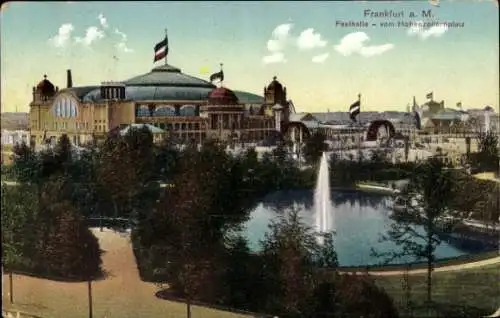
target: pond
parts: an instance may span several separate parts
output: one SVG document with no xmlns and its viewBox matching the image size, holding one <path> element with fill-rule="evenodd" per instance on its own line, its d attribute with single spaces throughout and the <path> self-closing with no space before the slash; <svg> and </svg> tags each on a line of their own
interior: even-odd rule
<svg viewBox="0 0 500 318">
<path fill-rule="evenodd" d="M 340 266 L 357 266 L 380 265 L 384 260 L 371 255 L 372 247 L 379 252 L 396 251 L 401 249 L 392 242 L 379 242 L 381 235 L 386 233 L 390 225 L 394 221 L 390 218 L 392 198 L 383 195 L 358 191 L 332 190 L 331 195 L 333 228 L 336 233 L 335 238 L 335 244 Z M 245 224 L 245 230 L 251 249 L 257 252 L 260 248 L 260 240 L 264 239 L 268 226 L 273 218 L 277 216 L 277 210 L 296 205 L 300 207 L 300 213 L 304 222 L 311 226 L 315 224 L 313 209 L 313 190 L 308 190 L 280 192 L 269 195 L 258 203 L 256 208 L 252 211 L 250 220 Z M 473 253 L 483 252 L 487 248 L 479 241 L 462 241 L 454 239 L 449 239 L 444 241 L 437 248 L 435 254 L 438 259 L 450 258 Z M 398 264 L 421 261 L 413 257 L 406 257 L 392 261 L 391 264 Z M 422 233 L 423 229 L 415 225 L 417 231 Z"/>
</svg>

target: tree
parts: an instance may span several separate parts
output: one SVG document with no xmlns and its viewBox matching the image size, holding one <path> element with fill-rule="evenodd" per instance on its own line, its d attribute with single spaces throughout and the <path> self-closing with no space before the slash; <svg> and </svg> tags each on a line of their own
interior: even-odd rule
<svg viewBox="0 0 500 318">
<path fill-rule="evenodd" d="M 9 272 L 10 296 L 10 302 L 13 303 L 13 289 L 12 272 L 15 270 L 24 270 L 30 267 L 31 263 L 29 257 L 33 251 L 32 247 L 35 240 L 33 236 L 33 232 L 35 224 L 36 210 L 36 199 L 30 191 L 23 186 L 10 187 L 6 185 L 2 185 L 1 192 L 2 197 L 1 216 L 2 256 L 2 272 L 4 268 Z"/>
<path fill-rule="evenodd" d="M 482 170 L 493 171 L 498 171 L 499 167 L 499 157 L 498 146 L 499 138 L 497 134 L 492 131 L 488 131 L 479 134 L 478 138 L 479 146 L 477 157 L 477 162 Z"/>
<path fill-rule="evenodd" d="M 217 265 L 217 255 L 220 255 L 223 222 L 216 228 L 217 219 L 212 217 L 213 197 L 219 179 L 215 173 L 214 168 L 210 169 L 208 162 L 217 168 L 218 162 L 216 158 L 218 154 L 215 149 L 210 148 L 203 154 L 214 159 L 203 163 L 202 155 L 194 149 L 187 150 L 182 157 L 179 173 L 174 176 L 172 180 L 174 187 L 166 189 L 158 206 L 154 218 L 154 224 L 148 231 L 145 226 L 140 228 L 144 231 L 139 235 L 145 247 L 152 246 L 158 246 L 163 252 L 163 261 L 157 266 L 161 266 L 166 275 L 170 289 L 186 298 L 188 317 L 190 316 L 191 300 L 198 298 L 213 301 L 214 294 L 213 289 L 217 287 L 215 280 L 221 269 Z M 215 150 L 212 157 L 208 152 Z M 211 183 L 210 187 L 204 186 Z"/>
<path fill-rule="evenodd" d="M 373 250 L 373 254 L 385 258 L 387 263 L 404 256 L 410 256 L 419 259 L 425 259 L 427 263 L 427 300 L 429 304 L 432 299 L 432 274 L 435 257 L 434 253 L 436 248 L 441 242 L 438 234 L 448 229 L 450 225 L 447 217 L 452 216 L 449 209 L 450 203 L 453 198 L 453 182 L 449 170 L 445 170 L 443 164 L 435 158 L 431 158 L 415 170 L 407 187 L 400 193 L 400 197 L 405 204 L 404 209 L 393 214 L 394 221 L 387 233 L 382 237 L 382 241 L 391 240 L 401 247 L 401 251 L 393 251 L 385 253 L 379 253 Z M 422 224 L 423 233 L 416 228 L 416 224 Z"/>
<path fill-rule="evenodd" d="M 338 260 L 334 242 L 334 233 L 323 233 L 323 244 L 319 246 L 316 258 L 316 265 L 320 268 L 336 269 L 338 266 Z"/>
<path fill-rule="evenodd" d="M 20 182 L 27 183 L 35 181 L 38 177 L 39 169 L 39 162 L 36 154 L 33 149 L 29 147 L 24 143 L 20 144 L 16 144 L 13 149 L 14 155 L 14 159 L 13 168 L 16 180 L 16 181 Z"/>
<path fill-rule="evenodd" d="M 67 200 L 62 202 L 54 204 L 51 208 L 54 215 L 57 215 L 57 219 L 49 234 L 43 255 L 44 264 L 48 273 L 62 277 L 89 280 L 96 278 L 100 274 L 101 268 L 101 253 L 97 239 L 90 231 L 79 214 Z"/>
<path fill-rule="evenodd" d="M 309 164 L 313 164 L 317 162 L 321 157 L 323 152 L 327 150 L 326 137 L 322 132 L 319 131 L 312 134 L 306 141 L 304 148 L 304 156 L 306 160 Z"/>
<path fill-rule="evenodd" d="M 262 255 L 265 266 L 261 271 L 266 285 L 263 291 L 267 294 L 266 305 L 268 312 L 281 316 L 292 317 L 302 317 L 308 310 L 308 304 L 314 285 L 314 264 L 318 246 L 317 238 L 312 229 L 303 223 L 296 208 L 279 212 L 277 219 L 271 222 L 269 226 L 269 231 L 262 242 Z"/>
<path fill-rule="evenodd" d="M 140 129 L 131 129 L 124 137 L 118 136 L 109 136 L 99 151 L 99 157 L 97 161 L 96 171 L 97 181 L 101 193 L 104 198 L 111 203 L 114 217 L 129 217 L 141 207 L 145 201 L 142 195 L 144 191 L 148 190 L 149 183 L 151 182 L 153 177 L 154 157 L 153 138 L 151 133 L 147 127 Z"/>
</svg>

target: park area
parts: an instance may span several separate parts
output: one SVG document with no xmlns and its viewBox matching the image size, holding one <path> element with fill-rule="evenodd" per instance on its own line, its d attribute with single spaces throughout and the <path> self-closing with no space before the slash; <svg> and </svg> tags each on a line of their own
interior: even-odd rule
<svg viewBox="0 0 500 318">
<path fill-rule="evenodd" d="M 186 315 L 185 303 L 162 300 L 154 296 L 159 287 L 151 283 L 147 283 L 140 280 L 128 234 L 115 232 L 105 229 L 102 233 L 97 229 L 93 229 L 94 234 L 98 237 L 100 245 L 104 252 L 102 256 L 106 277 L 92 283 L 93 317 L 105 318 L 118 317 L 182 317 Z M 477 317 L 494 312 L 498 306 L 500 263 L 470 268 L 466 266 L 462 269 L 456 266 L 450 271 L 445 271 L 441 268 L 434 275 L 433 293 L 435 302 L 440 311 L 440 316 L 469 317 L 472 313 Z M 8 289 L 8 276 L 3 276 L 3 303 L 6 309 L 15 309 L 42 317 L 88 317 L 88 291 L 86 283 L 76 283 L 60 282 L 20 275 L 14 275 L 14 304 L 9 306 Z M 423 313 L 417 308 L 423 308 L 426 293 L 425 274 L 408 275 L 409 288 L 404 287 L 405 282 L 404 275 L 375 275 L 376 282 L 391 295 L 402 316 L 422 317 Z M 192 306 L 192 317 L 208 318 L 213 317 L 245 317 L 252 316 L 198 306 Z M 407 309 L 409 301 L 412 303 L 412 313 Z"/>
</svg>

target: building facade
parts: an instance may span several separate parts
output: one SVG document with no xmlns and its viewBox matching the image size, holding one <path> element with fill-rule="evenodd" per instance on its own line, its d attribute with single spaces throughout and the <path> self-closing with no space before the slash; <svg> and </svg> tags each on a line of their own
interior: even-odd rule
<svg viewBox="0 0 500 318">
<path fill-rule="evenodd" d="M 104 82 L 99 86 L 73 87 L 71 70 L 67 71 L 67 88 L 60 89 L 49 81 L 46 76 L 33 90 L 33 99 L 30 104 L 29 123 L 31 145 L 54 143 L 62 134 L 67 134 L 74 145 L 82 145 L 92 140 L 104 140 L 110 131 L 117 129 L 122 130 L 131 125 L 144 124 L 156 127 L 154 134 L 162 134 L 179 142 L 201 142 L 207 138 L 248 142 L 258 142 L 276 133 L 276 111 L 272 109 L 277 104 L 281 105 L 280 117 L 282 121 L 287 122 L 290 112 L 290 104 L 287 100 L 286 90 L 275 77 L 269 85 L 264 88 L 264 97 L 241 91 L 233 91 L 222 86 L 218 87 L 207 81 L 182 73 L 180 69 L 169 65 L 163 65 L 154 68 L 148 73 L 137 76 L 123 82 Z"/>
</svg>

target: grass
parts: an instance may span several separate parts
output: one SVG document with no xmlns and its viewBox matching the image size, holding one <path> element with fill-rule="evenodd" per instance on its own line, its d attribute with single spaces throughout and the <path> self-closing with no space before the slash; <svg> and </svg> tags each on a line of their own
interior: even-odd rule
<svg viewBox="0 0 500 318">
<path fill-rule="evenodd" d="M 411 290 L 411 294 L 410 298 L 413 303 L 411 307 L 413 310 L 413 317 L 479 317 L 485 315 L 489 315 L 496 311 L 500 306 L 500 265 L 491 265 L 486 267 L 449 272 L 442 272 L 433 274 L 433 299 L 435 311 L 428 313 L 424 306 L 426 299 L 426 274 L 409 275 L 408 280 Z M 403 287 L 404 280 L 402 276 L 388 276 L 382 277 L 375 277 L 377 284 L 385 289 L 393 298 L 395 303 L 402 314 L 408 314 L 406 293 Z"/>
</svg>

